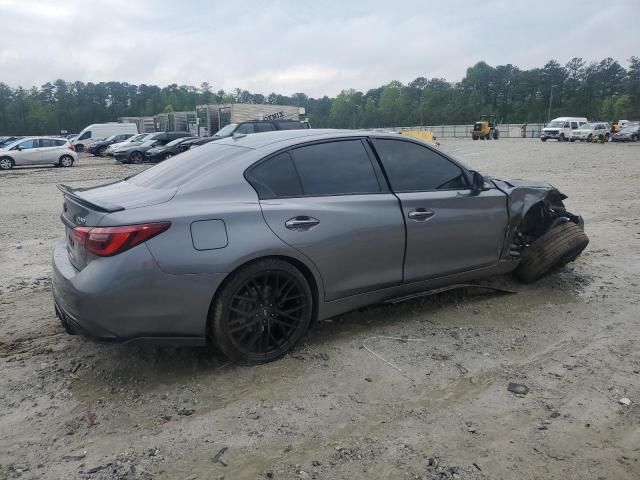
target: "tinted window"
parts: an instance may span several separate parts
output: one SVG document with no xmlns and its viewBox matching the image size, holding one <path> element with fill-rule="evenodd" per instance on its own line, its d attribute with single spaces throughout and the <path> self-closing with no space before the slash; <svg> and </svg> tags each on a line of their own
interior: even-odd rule
<svg viewBox="0 0 640 480">
<path fill-rule="evenodd" d="M 56 147 L 61 145 L 65 143 L 64 141 L 60 141 L 53 139 L 40 139 L 39 142 L 39 146 L 42 147 Z"/>
<path fill-rule="evenodd" d="M 287 122 L 275 122 L 275 124 L 278 130 L 286 130 L 303 129 L 306 127 L 302 123 L 293 121 L 289 121 Z"/>
<path fill-rule="evenodd" d="M 254 133 L 254 124 L 248 123 L 244 124 L 240 124 L 234 133 L 241 134 L 250 134 Z"/>
<path fill-rule="evenodd" d="M 571 128 L 573 129 L 577 129 L 578 127 L 578 123 L 576 122 L 571 122 Z"/>
<path fill-rule="evenodd" d="M 62 146 L 66 144 L 68 142 L 65 140 L 54 140 L 56 146 Z"/>
<path fill-rule="evenodd" d="M 212 144 L 204 148 L 194 150 L 186 154 L 174 157 L 125 180 L 137 186 L 148 188 L 163 189 L 178 187 L 209 173 L 219 165 L 233 161 L 246 152 L 245 148 L 223 145 Z"/>
<path fill-rule="evenodd" d="M 399 192 L 457 189 L 470 187 L 460 167 L 428 148 L 411 142 L 395 140 L 379 139 L 371 139 L 380 157 L 387 174 L 393 190 Z"/>
<path fill-rule="evenodd" d="M 293 160 L 301 182 L 304 195 L 330 195 L 380 192 L 380 188 L 369 157 L 361 141 L 357 140 L 350 140 L 324 143 L 306 146 L 292 150 Z"/>
<path fill-rule="evenodd" d="M 290 197 L 301 196 L 302 192 L 298 177 L 289 153 L 286 152 L 275 156 L 261 163 L 252 169 L 248 174 L 248 179 L 258 193 L 260 198 Z"/>
<path fill-rule="evenodd" d="M 87 131 L 81 135 L 77 140 L 83 140 L 91 137 L 91 131 Z"/>
<path fill-rule="evenodd" d="M 274 129 L 273 125 L 270 123 L 257 123 L 253 126 L 255 126 L 255 133 L 273 131 Z"/>
</svg>

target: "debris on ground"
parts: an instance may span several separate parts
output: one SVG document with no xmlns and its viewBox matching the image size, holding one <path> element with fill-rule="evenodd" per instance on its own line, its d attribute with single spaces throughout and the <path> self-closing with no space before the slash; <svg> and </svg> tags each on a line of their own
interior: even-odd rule
<svg viewBox="0 0 640 480">
<path fill-rule="evenodd" d="M 529 392 L 529 387 L 523 384 L 513 383 L 509 383 L 507 390 L 515 394 L 520 395 L 527 395 Z"/>
</svg>

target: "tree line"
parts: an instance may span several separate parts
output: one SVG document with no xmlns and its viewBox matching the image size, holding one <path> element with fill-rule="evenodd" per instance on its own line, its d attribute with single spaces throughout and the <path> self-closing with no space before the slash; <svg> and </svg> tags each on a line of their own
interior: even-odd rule
<svg viewBox="0 0 640 480">
<path fill-rule="evenodd" d="M 248 103 L 304 106 L 313 127 L 358 128 L 472 123 L 482 114 L 495 114 L 500 123 L 546 123 L 550 104 L 552 118 L 560 115 L 583 116 L 595 120 L 640 119 L 640 57 L 634 56 L 627 60 L 626 68 L 612 58 L 590 63 L 575 57 L 564 66 L 552 59 L 542 67 L 523 70 L 510 64 L 493 67 L 482 61 L 469 68 L 461 81 L 453 83 L 441 78 L 419 77 L 405 85 L 398 81 L 363 92 L 352 89 L 342 91 L 335 97 L 312 98 L 303 93 L 296 93 L 290 96 L 273 93 L 265 96 L 240 89 L 230 91 L 216 90 L 205 81 L 199 87 L 173 84 L 162 88 L 154 85 L 134 85 L 124 82 L 68 82 L 61 79 L 28 89 L 10 87 L 0 81 L 0 134 L 53 134 L 61 131 L 78 132 L 88 124 L 112 121 L 124 116 L 152 116 L 162 112 L 195 110 L 195 105 L 219 103 Z"/>
</svg>

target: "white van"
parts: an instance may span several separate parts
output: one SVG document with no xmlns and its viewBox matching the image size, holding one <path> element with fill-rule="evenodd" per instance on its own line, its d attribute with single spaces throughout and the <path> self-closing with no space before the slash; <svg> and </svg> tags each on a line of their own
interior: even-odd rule
<svg viewBox="0 0 640 480">
<path fill-rule="evenodd" d="M 95 141 L 104 139 L 113 135 L 126 134 L 138 134 L 138 129 L 136 123 L 118 123 L 114 122 L 112 123 L 94 124 L 90 125 L 83 129 L 73 141 L 75 149 L 79 152 L 84 151 L 86 146 Z"/>
<path fill-rule="evenodd" d="M 568 141 L 571 136 L 571 132 L 579 128 L 583 125 L 587 123 L 587 119 L 584 117 L 558 117 L 547 124 L 541 131 L 540 137 L 543 142 L 549 139 L 555 139 L 559 141 Z"/>
</svg>

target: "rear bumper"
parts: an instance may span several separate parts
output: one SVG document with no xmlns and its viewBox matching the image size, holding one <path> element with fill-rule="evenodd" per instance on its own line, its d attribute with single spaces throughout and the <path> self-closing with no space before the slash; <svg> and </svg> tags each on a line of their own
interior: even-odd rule
<svg viewBox="0 0 640 480">
<path fill-rule="evenodd" d="M 180 275 L 166 274 L 159 269 L 145 243 L 114 257 L 96 259 L 81 271 L 77 271 L 69 261 L 65 241 L 61 240 L 54 249 L 52 271 L 52 288 L 55 312 L 68 332 L 102 343 L 125 343 L 133 341 L 160 341 L 171 343 L 201 345 L 206 342 L 206 326 L 210 304 L 216 290 L 224 278 L 224 274 Z"/>
</svg>

